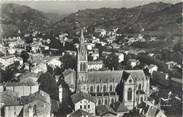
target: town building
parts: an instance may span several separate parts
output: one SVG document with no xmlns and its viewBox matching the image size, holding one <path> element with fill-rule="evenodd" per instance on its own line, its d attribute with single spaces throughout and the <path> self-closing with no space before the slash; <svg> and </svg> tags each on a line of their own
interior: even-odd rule
<svg viewBox="0 0 183 117">
<path fill-rule="evenodd" d="M 117 115 L 117 114 L 110 106 L 106 105 L 100 105 L 96 107 L 96 116 L 103 117 L 113 117 Z"/>
<path fill-rule="evenodd" d="M 4 117 L 50 117 L 51 115 L 51 105 L 50 96 L 46 93 L 42 91 L 37 91 L 39 92 L 35 92 L 35 93 L 28 96 L 24 96 L 18 99 L 19 103 L 5 104 L 7 105 L 2 106 L 1 111 L 2 109 L 3 114 L 1 115 Z"/>
<path fill-rule="evenodd" d="M 159 106 L 155 105 L 148 101 L 145 102 L 144 101 L 142 105 L 141 103 L 142 108 L 141 106 L 140 109 L 139 113 L 144 116 L 147 117 L 167 117 L 164 112 Z"/>
<path fill-rule="evenodd" d="M 126 106 L 125 106 L 123 102 L 122 103 L 118 101 L 119 102 L 116 102 L 113 104 L 112 105 L 113 110 L 117 113 L 117 117 L 122 117 L 124 114 L 129 112 L 129 111 Z"/>
<path fill-rule="evenodd" d="M 88 71 L 90 71 L 95 70 L 93 71 L 98 70 L 99 70 L 103 68 L 103 62 L 101 61 L 89 61 L 88 64 Z"/>
<path fill-rule="evenodd" d="M 36 92 L 39 90 L 39 86 L 37 82 L 36 82 L 31 79 L 27 78 L 25 79 L 24 79 L 19 82 L 12 82 L 12 83 L 10 82 L 5 84 L 4 87 L 4 91 L 9 90 L 10 90 L 17 93 L 18 95 L 18 97 L 27 96 Z"/>
<path fill-rule="evenodd" d="M 149 77 L 146 77 L 143 71 L 144 70 L 129 70 L 109 71 L 88 71 L 88 66 L 87 51 L 86 46 L 84 42 L 84 36 L 82 30 L 81 32 L 80 45 L 78 49 L 77 64 L 77 77 L 76 82 L 77 80 L 76 87 L 76 91 L 80 91 L 84 92 L 89 93 L 96 99 L 96 105 L 102 105 L 104 104 L 109 105 L 112 103 L 117 102 L 119 97 L 116 92 L 115 90 L 117 86 L 121 81 L 124 85 L 123 93 L 124 97 L 123 102 L 128 109 L 132 109 L 134 107 L 140 102 L 146 100 L 148 95 L 149 95 L 149 86 L 150 88 L 149 81 Z"/>
<path fill-rule="evenodd" d="M 94 99 L 90 94 L 82 92 L 78 92 L 74 94 L 71 96 L 72 101 L 74 105 L 74 111 L 76 111 L 80 109 L 84 111 L 92 114 L 95 115 L 95 101 Z"/>
</svg>

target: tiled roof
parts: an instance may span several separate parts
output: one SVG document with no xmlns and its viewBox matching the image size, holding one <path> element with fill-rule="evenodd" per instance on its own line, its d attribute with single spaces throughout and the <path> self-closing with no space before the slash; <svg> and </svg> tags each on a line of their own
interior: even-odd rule
<svg viewBox="0 0 183 117">
<path fill-rule="evenodd" d="M 141 80 L 145 80 L 146 78 L 146 77 L 143 70 L 125 70 L 125 72 L 122 70 L 118 70 L 114 71 L 94 71 L 88 72 L 88 82 L 93 83 L 98 83 L 103 82 L 103 83 L 107 82 L 105 83 L 110 82 L 120 82 L 123 77 L 124 79 L 125 80 L 127 79 L 126 75 L 123 76 L 124 72 L 125 74 L 127 73 L 129 73 L 132 77 L 135 80 L 133 81 Z"/>
<path fill-rule="evenodd" d="M 73 94 L 71 97 L 73 103 L 76 103 L 82 100 L 82 99 L 86 99 L 90 101 L 95 102 L 94 98 L 93 98 L 90 94 L 82 92 L 78 92 L 78 93 Z"/>
<path fill-rule="evenodd" d="M 21 104 L 24 104 L 22 105 L 30 103 L 35 100 L 39 100 L 44 102 L 45 103 L 50 104 L 51 103 L 49 94 L 48 94 L 43 91 L 39 91 L 35 93 L 28 96 L 22 96 L 21 99 Z"/>
<path fill-rule="evenodd" d="M 18 96 L 18 94 L 17 93 L 10 90 L 6 90 L 6 91 L 0 93 L 0 97 L 1 103 L 4 103 L 6 105 L 19 105 Z"/>
<path fill-rule="evenodd" d="M 102 64 L 104 63 L 101 61 L 89 61 L 88 64 L 89 65 Z"/>
<path fill-rule="evenodd" d="M 63 73 L 64 76 L 66 76 L 73 72 L 75 73 L 76 72 L 72 69 L 66 69 Z"/>
<path fill-rule="evenodd" d="M 92 117 L 89 113 L 80 109 L 72 113 L 69 117 Z"/>
<path fill-rule="evenodd" d="M 111 108 L 107 105 L 100 105 L 96 107 L 96 115 L 101 116 L 105 116 L 105 114 L 112 113 L 110 114 L 116 115 L 116 112 Z"/>
<path fill-rule="evenodd" d="M 114 104 L 114 108 L 113 106 L 114 111 L 119 112 L 127 112 L 128 110 L 126 106 L 123 104 L 125 103 L 117 102 L 115 103 Z"/>
<path fill-rule="evenodd" d="M 29 78 L 24 78 L 26 79 L 23 79 L 19 82 L 10 82 L 6 83 L 6 86 L 33 86 L 38 85 L 38 83 Z"/>
</svg>

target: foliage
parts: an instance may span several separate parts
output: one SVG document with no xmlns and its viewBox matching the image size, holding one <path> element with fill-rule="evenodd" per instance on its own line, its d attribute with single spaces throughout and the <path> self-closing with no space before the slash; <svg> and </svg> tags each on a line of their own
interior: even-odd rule
<svg viewBox="0 0 183 117">
<path fill-rule="evenodd" d="M 29 58 L 29 54 L 25 51 L 22 51 L 20 55 L 20 56 L 23 60 L 23 63 L 27 62 L 28 58 Z"/>
<path fill-rule="evenodd" d="M 39 89 L 44 91 L 50 95 L 51 99 L 59 100 L 59 92 L 56 82 L 55 77 L 54 79 L 52 72 L 53 74 L 53 70 L 51 71 L 48 70 L 46 73 L 42 73 L 38 79 L 38 83 L 40 84 Z M 50 67 L 49 69 L 51 69 Z"/>
<path fill-rule="evenodd" d="M 60 60 L 63 64 L 63 68 L 66 69 L 70 69 L 68 68 L 75 69 L 76 71 L 77 67 L 76 57 L 68 54 L 66 54 L 60 58 Z"/>
<path fill-rule="evenodd" d="M 149 56 L 145 54 L 140 54 L 139 53 L 138 58 L 142 64 L 143 63 L 148 64 L 148 65 L 153 64 L 158 66 L 159 70 L 164 72 L 167 73 L 168 71 L 168 67 L 164 62 L 157 59 Z"/>
<path fill-rule="evenodd" d="M 25 41 L 28 45 L 29 44 L 33 43 L 33 36 L 32 35 L 28 35 L 30 36 L 25 37 Z"/>
<path fill-rule="evenodd" d="M 118 96 L 119 94 L 119 101 L 122 102 L 123 101 L 123 97 L 124 87 L 124 82 L 121 80 L 119 84 L 117 86 L 115 90 L 117 93 Z"/>
<path fill-rule="evenodd" d="M 115 70 L 118 69 L 119 64 L 118 60 L 119 62 L 118 58 L 117 54 L 116 56 L 114 52 L 112 52 L 104 61 L 104 65 L 110 69 L 110 70 L 115 69 Z"/>
<path fill-rule="evenodd" d="M 87 30 L 92 33 L 95 28 L 98 27 L 102 28 L 111 29 L 115 27 L 119 27 L 118 33 L 135 33 L 139 32 L 142 27 L 146 29 L 145 30 L 158 32 L 161 26 L 161 31 L 164 32 L 175 33 L 180 32 L 180 30 L 176 24 L 181 22 L 182 21 L 177 22 L 178 19 L 181 19 L 181 12 L 182 4 L 180 3 L 174 5 L 163 3 L 151 3 L 153 4 L 149 4 L 142 6 L 131 8 L 127 8 L 115 9 L 109 8 L 91 9 L 81 10 L 76 13 L 71 14 L 67 16 L 62 20 L 49 27 L 53 30 L 55 31 L 66 30 L 73 30 L 76 24 L 75 22 L 79 22 L 81 26 L 84 26 L 89 29 Z M 167 24 L 169 26 L 173 25 L 172 28 L 167 28 Z M 174 30 L 175 31 L 170 31 L 170 30 Z"/>
<path fill-rule="evenodd" d="M 2 13 L 1 15 L 3 20 L 2 21 L 3 36 L 7 36 L 5 37 L 12 36 L 18 36 L 15 34 L 19 34 L 17 33 L 19 30 L 24 34 L 30 32 L 34 30 L 45 30 L 45 28 L 48 24 L 48 19 L 49 18 L 45 17 L 44 13 L 43 13 L 39 11 L 26 6 L 16 4 L 8 3 L 2 5 L 2 10 L 1 8 Z"/>
<path fill-rule="evenodd" d="M 179 42 L 175 44 L 173 48 L 174 51 L 177 52 L 179 51 L 180 52 L 183 54 L 183 43 Z"/>
</svg>

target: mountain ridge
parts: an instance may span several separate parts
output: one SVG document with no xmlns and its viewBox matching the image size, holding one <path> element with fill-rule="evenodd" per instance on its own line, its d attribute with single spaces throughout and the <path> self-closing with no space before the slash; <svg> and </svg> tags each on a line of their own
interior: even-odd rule
<svg viewBox="0 0 183 117">
<path fill-rule="evenodd" d="M 176 34 L 177 30 L 180 34 L 180 30 L 179 26 L 181 25 L 182 21 L 181 13 L 182 7 L 183 2 L 172 4 L 161 2 L 156 2 L 148 4 L 134 7 L 130 8 L 109 8 L 89 9 L 79 10 L 66 16 L 62 17 L 57 14 L 51 13 L 46 13 L 29 7 L 24 5 L 14 4 L 10 3 L 2 5 L 1 12 L 1 19 L 4 35 L 12 35 L 16 33 L 20 29 L 23 33 L 27 33 L 32 30 L 38 30 L 48 32 L 56 32 L 54 33 L 63 32 L 67 32 L 71 31 L 75 32 L 78 28 L 77 22 L 79 22 L 81 27 L 88 27 L 86 28 L 95 27 L 99 27 L 103 28 L 110 29 L 118 27 L 120 33 L 135 33 L 139 32 L 141 28 L 143 28 L 148 31 L 163 31 L 163 30 L 172 33 L 167 27 L 170 26 L 174 26 L 176 31 L 172 31 Z"/>
</svg>

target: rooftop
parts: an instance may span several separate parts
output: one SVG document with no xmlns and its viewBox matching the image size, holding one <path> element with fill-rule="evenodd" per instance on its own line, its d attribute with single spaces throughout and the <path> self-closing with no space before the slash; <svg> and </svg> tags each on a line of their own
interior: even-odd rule
<svg viewBox="0 0 183 117">
<path fill-rule="evenodd" d="M 92 115 L 87 112 L 80 109 L 72 113 L 69 117 L 92 117 Z"/>
<path fill-rule="evenodd" d="M 103 82 L 120 82 L 122 78 L 126 80 L 128 77 L 126 78 L 124 73 L 129 73 L 135 81 L 140 80 L 145 80 L 146 78 L 146 77 L 143 70 L 125 70 L 125 72 L 122 70 L 117 70 L 113 71 L 94 71 L 88 72 L 88 82 L 98 83 Z"/>
<path fill-rule="evenodd" d="M 76 103 L 84 99 L 86 99 L 90 101 L 95 102 L 94 98 L 89 94 L 88 93 L 80 92 L 78 93 L 76 93 L 71 96 L 72 102 L 75 103 Z"/>
</svg>

